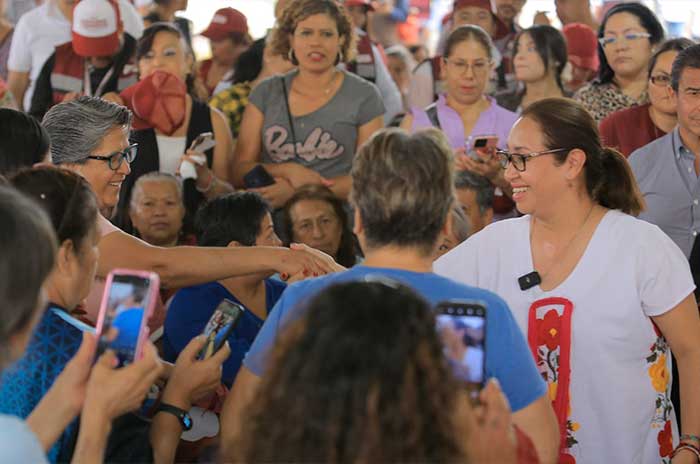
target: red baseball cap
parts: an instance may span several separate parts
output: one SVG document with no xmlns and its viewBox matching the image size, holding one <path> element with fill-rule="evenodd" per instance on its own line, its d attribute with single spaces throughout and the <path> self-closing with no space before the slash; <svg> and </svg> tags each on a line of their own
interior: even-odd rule
<svg viewBox="0 0 700 464">
<path fill-rule="evenodd" d="M 179 77 L 164 71 L 156 71 L 123 91 L 120 95 L 128 108 L 132 110 L 135 116 L 133 124 L 134 129 L 139 130 L 149 128 L 154 128 L 167 135 L 171 135 L 184 124 L 186 109 L 186 99 L 187 89 L 185 84 Z"/>
<path fill-rule="evenodd" d="M 471 6 L 484 9 L 490 12 L 493 18 L 495 26 L 495 30 L 493 39 L 499 39 L 506 36 L 510 31 L 508 27 L 496 14 L 496 8 L 492 0 L 455 0 L 453 4 L 453 13 L 459 9 Z"/>
<path fill-rule="evenodd" d="M 344 4 L 346 7 L 357 6 L 364 6 L 368 7 L 368 10 L 373 11 L 375 10 L 370 0 L 344 0 Z"/>
<path fill-rule="evenodd" d="M 82 0 L 76 4 L 73 10 L 72 33 L 72 43 L 75 53 L 84 57 L 102 57 L 115 55 L 121 47 L 120 40 L 120 29 L 121 19 L 118 5 L 111 0 Z"/>
<path fill-rule="evenodd" d="M 577 66 L 594 71 L 598 71 L 599 66 L 598 43 L 596 34 L 590 26 L 580 23 L 571 23 L 564 26 L 562 31 L 567 41 L 568 60 Z"/>
<path fill-rule="evenodd" d="M 223 40 L 228 37 L 231 33 L 236 32 L 244 34 L 248 34 L 248 29 L 247 18 L 239 11 L 233 8 L 227 7 L 216 11 L 208 27 L 201 35 L 215 41 Z"/>
</svg>

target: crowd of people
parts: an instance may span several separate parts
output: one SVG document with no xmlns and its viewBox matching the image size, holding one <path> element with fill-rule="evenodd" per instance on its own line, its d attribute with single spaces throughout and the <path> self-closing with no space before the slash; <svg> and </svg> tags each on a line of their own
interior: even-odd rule
<svg viewBox="0 0 700 464">
<path fill-rule="evenodd" d="M 700 308 L 700 45 L 689 38 L 668 38 L 659 18 L 642 2 L 616 2 L 595 13 L 587 0 L 555 0 L 561 31 L 541 13 L 527 29 L 518 24 L 525 0 L 454 0 L 434 50 L 428 50 L 418 17 L 431 2 L 351 0 L 276 0 L 275 25 L 264 37 L 252 37 L 246 16 L 230 6 L 217 10 L 202 36 L 211 42 L 211 56 L 199 61 L 192 48 L 192 24 L 180 14 L 188 0 L 0 0 L 0 423 L 0 462 L 54 462 L 464 462 L 474 464 L 700 464 Z M 159 277 L 138 357 L 123 367 L 108 346 L 119 330 L 102 331 L 104 306 L 115 270 L 154 273 Z M 481 307 L 479 328 L 456 322 L 447 341 L 437 317 L 447 307 Z M 222 325 L 222 304 L 239 309 L 220 341 L 207 328 Z M 479 385 L 474 396 L 464 379 Z"/>
</svg>

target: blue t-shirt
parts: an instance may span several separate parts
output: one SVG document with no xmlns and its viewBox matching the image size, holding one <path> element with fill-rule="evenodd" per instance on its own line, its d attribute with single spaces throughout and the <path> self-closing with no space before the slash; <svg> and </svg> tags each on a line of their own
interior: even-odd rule
<svg viewBox="0 0 700 464">
<path fill-rule="evenodd" d="M 244 360 L 244 365 L 257 376 L 263 376 L 267 355 L 275 345 L 278 335 L 283 328 L 303 315 L 306 302 L 324 288 L 340 282 L 360 280 L 369 275 L 378 275 L 401 282 L 412 288 L 433 305 L 451 299 L 479 300 L 485 303 L 487 308 L 486 325 L 486 346 L 485 369 L 487 378 L 496 377 L 514 412 L 522 409 L 546 394 L 546 385 L 539 374 L 528 346 L 505 301 L 491 292 L 461 284 L 432 273 L 419 273 L 402 270 L 356 266 L 350 270 L 293 284 L 284 293 L 273 309 Z"/>
<path fill-rule="evenodd" d="M 5 369 L 0 378 L 0 414 L 10 414 L 26 419 L 48 391 L 65 366 L 77 352 L 82 342 L 83 331 L 95 330 L 68 315 L 65 310 L 50 303 L 49 306 L 35 330 L 24 354 L 16 363 Z M 69 460 L 73 450 L 73 436 L 77 426 L 77 419 L 67 427 L 47 454 L 50 461 Z"/>
<path fill-rule="evenodd" d="M 165 360 L 175 362 L 179 354 L 191 340 L 202 333 L 208 321 L 223 299 L 228 299 L 245 307 L 237 298 L 218 282 L 212 282 L 204 284 L 181 289 L 175 295 L 169 307 L 164 325 L 163 352 Z M 242 359 L 256 337 L 264 321 L 247 308 L 237 322 L 228 339 L 231 350 L 231 355 L 223 364 L 222 382 L 230 387 L 240 367 Z M 269 313 L 284 291 L 286 284 L 272 279 L 265 279 L 266 301 L 266 308 Z"/>
</svg>

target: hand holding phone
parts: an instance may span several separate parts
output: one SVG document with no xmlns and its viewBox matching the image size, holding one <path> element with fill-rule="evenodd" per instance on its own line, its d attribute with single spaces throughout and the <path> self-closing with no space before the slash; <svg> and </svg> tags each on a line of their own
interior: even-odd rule
<svg viewBox="0 0 700 464">
<path fill-rule="evenodd" d="M 203 153 L 213 148 L 216 144 L 213 132 L 206 132 L 198 135 L 193 141 L 189 149 L 192 151 L 196 151 L 200 153 Z M 203 161 L 206 162 L 206 159 Z"/>
<path fill-rule="evenodd" d="M 199 354 L 205 349 L 208 342 L 204 336 L 201 335 L 191 340 L 179 355 L 163 393 L 162 401 L 171 404 L 184 404 L 188 408 L 194 403 L 212 393 L 221 384 L 222 365 L 229 357 L 231 353 L 230 345 L 224 340 L 223 346 L 210 357 L 203 360 L 199 359 Z"/>
<path fill-rule="evenodd" d="M 479 394 L 485 383 L 485 366 L 486 308 L 485 303 L 455 300 L 438 303 L 436 307 L 436 323 L 438 332 L 442 341 L 445 355 L 456 379 L 465 384 L 472 402 L 478 403 Z"/>
<path fill-rule="evenodd" d="M 471 138 L 467 143 L 467 155 L 476 161 L 481 162 L 485 162 L 479 154 L 480 153 L 492 153 L 497 148 L 499 139 L 496 135 L 488 135 L 484 136 L 478 136 Z"/>
<path fill-rule="evenodd" d="M 108 349 L 115 351 L 120 367 L 134 362 L 142 357 L 143 348 L 148 339 L 148 320 L 153 312 L 159 293 L 160 284 L 158 275 L 151 272 L 121 269 L 116 269 L 108 274 L 96 328 L 96 333 L 98 337 L 98 354 Z M 110 329 L 116 329 L 116 336 L 110 336 Z"/>
</svg>

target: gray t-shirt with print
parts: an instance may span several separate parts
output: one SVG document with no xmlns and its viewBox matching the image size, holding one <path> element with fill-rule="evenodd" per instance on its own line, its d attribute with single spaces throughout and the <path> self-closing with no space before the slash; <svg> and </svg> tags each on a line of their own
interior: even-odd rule
<svg viewBox="0 0 700 464">
<path fill-rule="evenodd" d="M 354 156 L 356 152 L 359 127 L 382 115 L 385 110 L 380 94 L 374 85 L 350 73 L 343 71 L 344 79 L 340 88 L 328 103 L 312 113 L 292 118 L 294 125 L 294 133 L 290 130 L 289 121 L 282 85 L 283 79 L 289 95 L 292 80 L 298 71 L 293 71 L 283 76 L 272 77 L 260 83 L 253 91 L 249 101 L 265 115 L 262 134 L 262 162 L 267 163 L 297 162 L 316 171 L 326 178 L 331 178 L 349 174 Z M 295 155 L 292 143 L 293 135 L 296 141 L 297 157 Z"/>
</svg>

